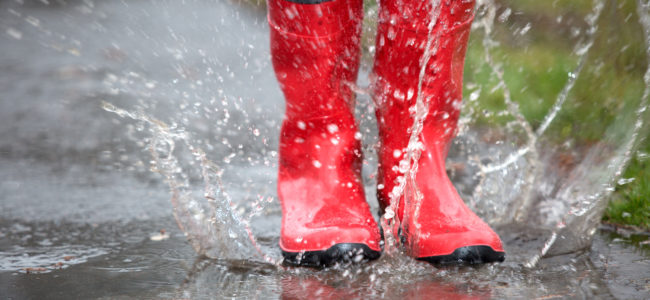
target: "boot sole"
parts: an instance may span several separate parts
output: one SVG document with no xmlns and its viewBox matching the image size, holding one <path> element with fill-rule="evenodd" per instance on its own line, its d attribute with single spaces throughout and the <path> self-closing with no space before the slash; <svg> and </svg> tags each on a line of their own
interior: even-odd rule
<svg viewBox="0 0 650 300">
<path fill-rule="evenodd" d="M 281 251 L 284 258 L 283 264 L 290 266 L 296 266 L 320 268 L 341 264 L 346 265 L 366 262 L 372 260 L 379 258 L 381 254 L 381 252 L 370 249 L 367 245 L 358 243 L 344 243 L 340 244 L 337 244 L 326 250 L 318 251 L 291 252 Z"/>
<path fill-rule="evenodd" d="M 483 245 L 481 246 L 469 246 L 458 248 L 451 254 L 447 255 L 424 257 L 416 258 L 419 260 L 428 262 L 437 265 L 471 265 L 496 262 L 503 262 L 505 259 L 505 252 L 494 251 L 492 247 Z"/>
</svg>

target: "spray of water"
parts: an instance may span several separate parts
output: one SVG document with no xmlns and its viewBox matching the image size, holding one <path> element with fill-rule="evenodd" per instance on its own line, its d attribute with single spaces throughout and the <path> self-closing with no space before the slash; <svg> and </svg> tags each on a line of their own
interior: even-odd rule
<svg viewBox="0 0 650 300">
<path fill-rule="evenodd" d="M 222 171 L 215 163 L 209 160 L 202 149 L 193 145 L 189 134 L 181 128 L 173 128 L 162 122 L 143 113 L 126 111 L 107 102 L 103 102 L 102 106 L 105 110 L 121 116 L 144 122 L 150 126 L 151 139 L 148 148 L 154 163 L 151 170 L 164 176 L 172 194 L 172 203 L 174 215 L 180 228 L 188 234 L 188 238 L 191 244 L 197 252 L 212 258 L 223 259 L 253 259 L 260 257 L 267 262 L 274 263 L 278 261 L 262 251 L 258 245 L 250 227 L 249 220 L 243 219 L 238 213 L 233 210 L 233 204 L 230 196 L 226 193 L 221 179 Z M 203 198 L 197 198 L 193 191 L 187 175 L 183 173 L 182 167 L 175 155 L 176 141 L 182 142 L 190 151 L 199 164 L 204 183 L 204 191 Z M 248 216 L 253 217 L 254 212 Z"/>
<path fill-rule="evenodd" d="M 526 267 L 534 267 L 540 259 L 546 255 L 556 247 L 555 254 L 560 254 L 574 250 L 563 245 L 556 246 L 557 239 L 558 236 L 571 239 L 576 243 L 587 244 L 594 233 L 600 217 L 605 208 L 605 199 L 614 191 L 614 187 L 621 176 L 639 143 L 644 138 L 643 133 L 648 126 L 648 103 L 650 96 L 650 63 L 644 76 L 646 87 L 638 107 L 635 112 L 635 121 L 631 132 L 621 147 L 615 151 L 614 161 L 610 163 L 610 173 L 606 175 L 599 189 L 594 192 L 585 191 L 585 181 L 575 183 L 565 188 L 559 198 L 566 199 L 570 196 L 577 196 L 567 213 L 556 223 L 555 228 L 539 253 L 530 258 L 525 264 Z M 637 12 L 641 25 L 644 29 L 646 46 L 646 54 L 650 62 L 650 4 L 638 0 L 637 5 Z M 589 167 L 597 162 L 597 157 L 593 156 L 589 157 L 578 167 L 578 171 L 588 179 L 587 173 L 591 171 Z M 594 14 L 589 20 L 591 36 L 596 30 L 596 20 L 605 4 L 601 1 L 596 4 Z M 553 116 L 560 110 L 555 108 L 549 115 Z M 586 52 L 593 42 L 593 38 L 588 44 Z M 546 127 L 541 127 L 539 131 L 541 134 Z M 596 153 L 604 151 L 604 149 L 597 149 Z M 581 69 L 584 61 L 581 61 L 579 68 Z M 560 95 L 566 97 L 564 92 Z"/>
</svg>

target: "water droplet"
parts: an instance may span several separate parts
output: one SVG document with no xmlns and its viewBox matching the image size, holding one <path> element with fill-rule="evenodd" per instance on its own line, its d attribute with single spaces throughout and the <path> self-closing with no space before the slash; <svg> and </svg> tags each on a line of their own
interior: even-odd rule
<svg viewBox="0 0 650 300">
<path fill-rule="evenodd" d="M 511 8 L 506 8 L 503 13 L 498 17 L 499 22 L 503 23 L 503 22 L 507 21 L 512 12 Z"/>
<path fill-rule="evenodd" d="M 298 128 L 302 130 L 305 130 L 306 128 L 306 124 L 302 121 L 298 121 L 297 124 Z"/>
<path fill-rule="evenodd" d="M 22 39 L 22 33 L 19 31 L 13 28 L 8 28 L 6 31 L 7 34 L 13 38 L 18 40 Z"/>
<path fill-rule="evenodd" d="M 474 101 L 478 99 L 480 95 L 480 90 L 475 90 L 477 91 L 472 92 L 469 97 L 470 102 L 471 101 Z"/>
<path fill-rule="evenodd" d="M 321 162 L 317 161 L 319 160 L 315 160 L 311 163 L 315 166 L 313 167 L 320 168 L 322 166 Z"/>
<path fill-rule="evenodd" d="M 520 35 L 525 35 L 532 27 L 531 23 L 527 23 L 522 29 L 521 28 Z"/>
<path fill-rule="evenodd" d="M 393 218 L 394 218 L 395 214 L 391 207 L 387 207 L 384 214 L 384 218 L 389 220 Z"/>
<path fill-rule="evenodd" d="M 634 178 L 622 178 L 617 181 L 617 183 L 620 185 L 624 185 L 632 182 L 636 179 Z"/>
<path fill-rule="evenodd" d="M 328 126 L 327 124 L 327 129 L 329 133 L 333 134 L 337 132 L 338 132 L 339 129 L 337 125 L 335 124 L 329 124 Z"/>
<path fill-rule="evenodd" d="M 286 9 L 285 10 L 285 15 L 291 20 L 295 18 L 295 15 L 291 9 L 291 7 L 290 7 Z"/>
<path fill-rule="evenodd" d="M 401 160 L 399 163 L 399 172 L 403 174 L 407 173 L 410 167 L 410 164 L 408 160 Z"/>
<path fill-rule="evenodd" d="M 403 93 L 399 90 L 395 90 L 393 94 L 394 97 L 399 100 L 404 101 L 405 97 L 405 94 Z"/>
<path fill-rule="evenodd" d="M 388 28 L 387 38 L 390 40 L 394 40 L 396 36 L 396 32 L 392 26 Z"/>
<path fill-rule="evenodd" d="M 25 20 L 26 22 L 35 27 L 39 27 L 40 25 L 40 20 L 32 16 L 28 16 Z"/>
</svg>

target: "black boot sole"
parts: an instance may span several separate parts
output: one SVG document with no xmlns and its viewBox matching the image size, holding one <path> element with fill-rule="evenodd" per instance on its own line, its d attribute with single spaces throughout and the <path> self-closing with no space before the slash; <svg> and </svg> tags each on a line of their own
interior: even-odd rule
<svg viewBox="0 0 650 300">
<path fill-rule="evenodd" d="M 337 264 L 346 265 L 365 262 L 379 258 L 381 254 L 379 251 L 375 251 L 369 248 L 367 245 L 358 243 L 344 243 L 340 244 L 337 244 L 326 250 L 318 251 L 290 252 L 282 251 L 284 259 L 283 264 L 290 266 L 295 266 L 321 268 L 332 266 Z"/>
<path fill-rule="evenodd" d="M 446 255 L 416 258 L 419 260 L 442 266 L 453 265 L 471 265 L 496 262 L 503 262 L 505 259 L 505 252 L 499 252 L 494 250 L 488 246 L 467 246 L 456 249 L 452 254 Z"/>
</svg>

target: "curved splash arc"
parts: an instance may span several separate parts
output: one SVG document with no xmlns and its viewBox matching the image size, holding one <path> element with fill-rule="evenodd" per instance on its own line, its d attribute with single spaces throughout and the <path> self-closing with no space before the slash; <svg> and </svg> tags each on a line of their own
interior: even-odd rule
<svg viewBox="0 0 650 300">
<path fill-rule="evenodd" d="M 531 125 L 526 119 L 520 109 L 519 105 L 512 99 L 510 91 L 505 81 L 503 68 L 493 60 L 490 49 L 498 44 L 492 38 L 494 22 L 496 15 L 496 6 L 493 0 L 479 0 L 480 4 L 485 6 L 487 11 L 486 16 L 477 24 L 484 29 L 485 33 L 483 44 L 485 48 L 485 60 L 498 79 L 499 83 L 496 88 L 503 89 L 504 101 L 507 106 L 507 112 L 515 118 L 516 124 L 523 128 L 526 134 L 527 140 L 525 145 L 507 156 L 503 161 L 486 165 L 479 163 L 481 181 L 474 193 L 475 198 L 480 196 L 480 189 L 485 179 L 487 174 L 505 170 L 524 157 L 528 166 L 525 177 L 525 187 L 520 203 L 515 203 L 512 216 L 501 216 L 502 223 L 511 220 L 522 223 L 529 213 L 533 202 L 534 183 L 542 175 L 539 167 L 540 159 L 539 150 L 542 145 L 538 142 L 546 130 L 555 119 L 566 101 L 570 92 L 573 88 L 587 60 L 589 51 L 593 45 L 598 27 L 597 23 L 605 6 L 602 0 L 595 1 L 592 12 L 585 19 L 588 26 L 587 35 L 584 42 L 576 46 L 578 58 L 578 64 L 569 74 L 567 82 L 537 129 L 533 130 Z"/>
<path fill-rule="evenodd" d="M 581 196 L 570 208 L 566 215 L 556 224 L 551 236 L 539 253 L 531 258 L 525 265 L 529 267 L 535 266 L 541 257 L 565 253 L 588 246 L 603 213 L 606 208 L 608 196 L 613 192 L 617 181 L 622 175 L 640 143 L 647 134 L 647 130 L 650 126 L 650 109 L 648 109 L 650 98 L 650 3 L 646 4 L 639 0 L 637 0 L 637 13 L 640 25 L 644 30 L 644 36 L 646 47 L 646 55 L 648 59 L 648 63 L 643 79 L 646 86 L 639 104 L 635 112 L 635 118 L 633 130 L 621 147 L 614 151 L 614 159 L 609 165 L 610 173 L 606 175 L 601 185 L 601 190 L 591 193 L 581 189 L 580 183 L 590 183 L 588 174 L 583 175 L 586 179 L 566 188 L 564 192 L 564 198 L 575 195 Z M 589 166 L 596 158 L 597 154 L 605 149 L 596 149 L 590 152 L 594 157 L 585 159 L 580 167 Z M 574 240 L 577 245 L 556 244 L 558 235 L 566 239 Z M 583 173 L 587 173 L 592 170 L 584 170 Z"/>
<path fill-rule="evenodd" d="M 161 121 L 139 112 L 131 112 L 117 107 L 105 101 L 101 104 L 104 110 L 148 124 L 150 129 L 151 139 L 147 147 L 153 159 L 152 171 L 163 175 L 172 195 L 171 199 L 174 216 L 180 228 L 185 232 L 190 243 L 198 254 L 217 259 L 252 260 L 259 258 L 268 263 L 276 263 L 277 259 L 268 254 L 263 252 L 257 242 L 247 221 L 243 220 L 233 209 L 230 197 L 225 191 L 221 178 L 221 169 L 214 163 L 207 158 L 205 152 L 201 149 L 192 145 L 188 133 L 182 129 L 172 128 Z M 198 200 L 191 186 L 188 175 L 184 174 L 178 159 L 174 154 L 177 141 L 181 141 L 190 151 L 195 160 L 199 161 L 204 187 L 203 201 Z"/>
<path fill-rule="evenodd" d="M 495 212 L 491 220 L 506 224 L 512 221 L 521 222 L 532 214 L 534 195 L 545 197 L 539 186 L 532 183 L 557 185 L 553 198 L 543 200 L 558 204 L 560 218 L 548 217 L 543 223 L 548 224 L 550 231 L 545 243 L 538 253 L 526 262 L 526 266 L 534 266 L 541 257 L 574 251 L 588 246 L 607 203 L 607 199 L 643 136 L 643 129 L 647 127 L 648 114 L 647 109 L 650 85 L 650 70 L 645 74 L 644 80 L 646 88 L 634 116 L 631 131 L 626 133 L 624 137 L 616 137 L 613 128 L 609 128 L 604 132 L 600 143 L 591 147 L 576 167 L 571 169 L 566 181 L 555 183 L 547 177 L 553 176 L 538 166 L 543 163 L 551 163 L 539 157 L 543 146 L 541 140 L 547 129 L 555 120 L 567 100 L 568 96 L 582 72 L 594 43 L 599 21 L 605 6 L 605 1 L 595 0 L 591 11 L 585 18 L 586 27 L 585 36 L 575 47 L 574 51 L 578 60 L 577 66 L 569 74 L 568 79 L 560 93 L 537 129 L 532 131 L 529 123 L 511 97 L 504 76 L 503 68 L 491 58 L 490 49 L 497 45 L 492 29 L 496 15 L 495 1 L 479 0 L 479 5 L 484 5 L 485 15 L 475 22 L 476 27 L 485 29 L 484 45 L 486 62 L 499 83 L 493 90 L 502 89 L 508 113 L 514 117 L 514 123 L 523 128 L 526 134 L 524 145 L 508 153 L 503 160 L 486 164 L 479 159 L 474 160 L 478 168 L 477 174 L 481 180 L 475 187 L 472 199 L 482 201 L 483 209 L 494 203 L 487 203 L 481 196 L 482 191 L 491 188 L 485 178 L 502 176 L 497 172 L 523 174 L 526 184 L 523 195 L 518 198 L 492 200 L 500 203 L 518 207 L 515 215 L 510 215 L 506 212 Z M 646 51 L 650 51 L 648 4 L 637 1 L 637 12 L 641 25 L 645 29 Z M 607 165 L 603 165 L 602 158 L 608 159 Z M 619 146 L 612 150 L 607 144 Z M 626 116 L 618 116 L 620 121 Z M 497 195 L 503 192 L 498 190 Z"/>
</svg>

